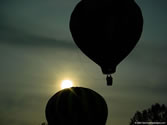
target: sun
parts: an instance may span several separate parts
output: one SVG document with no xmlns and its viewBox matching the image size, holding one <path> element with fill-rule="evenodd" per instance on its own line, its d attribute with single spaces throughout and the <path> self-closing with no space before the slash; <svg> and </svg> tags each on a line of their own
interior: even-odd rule
<svg viewBox="0 0 167 125">
<path fill-rule="evenodd" d="M 70 88 L 73 86 L 73 82 L 70 80 L 63 80 L 61 84 L 61 89 Z"/>
</svg>

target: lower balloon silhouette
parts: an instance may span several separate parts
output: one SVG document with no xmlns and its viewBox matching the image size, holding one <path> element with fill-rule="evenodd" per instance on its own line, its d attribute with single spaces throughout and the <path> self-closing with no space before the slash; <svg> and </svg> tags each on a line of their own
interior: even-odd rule
<svg viewBox="0 0 167 125">
<path fill-rule="evenodd" d="M 71 88 L 62 90 L 58 92 L 50 98 L 47 104 L 45 114 L 46 112 L 46 117 L 48 124 L 49 125 L 105 125 L 106 123 L 108 112 L 108 110 L 107 105 L 103 97 L 96 92 L 92 90 L 87 88 L 77 87 L 73 87 Z"/>
</svg>

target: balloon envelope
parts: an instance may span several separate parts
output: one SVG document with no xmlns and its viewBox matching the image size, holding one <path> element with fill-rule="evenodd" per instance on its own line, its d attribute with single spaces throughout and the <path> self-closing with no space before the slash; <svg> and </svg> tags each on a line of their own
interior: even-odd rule
<svg viewBox="0 0 167 125">
<path fill-rule="evenodd" d="M 46 109 L 46 118 L 48 122 L 48 125 L 105 125 L 105 123 L 107 119 L 108 112 L 107 105 L 103 97 L 96 92 L 90 89 L 81 87 L 73 87 L 69 89 L 65 89 L 58 92 L 50 98 L 47 104 Z"/>
<path fill-rule="evenodd" d="M 143 22 L 142 14 L 140 9 L 137 5 L 133 0 L 83 0 L 78 3 L 73 12 L 71 16 L 70 24 L 70 28 L 74 41 L 84 54 L 85 54 L 92 60 L 101 67 L 103 74 L 110 74 L 115 72 L 117 66 L 131 51 L 134 48 L 140 37 L 142 32 Z"/>
</svg>

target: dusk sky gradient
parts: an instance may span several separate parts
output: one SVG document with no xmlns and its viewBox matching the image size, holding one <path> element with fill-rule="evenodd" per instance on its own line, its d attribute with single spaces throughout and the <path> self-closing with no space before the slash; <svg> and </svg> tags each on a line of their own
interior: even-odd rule
<svg viewBox="0 0 167 125">
<path fill-rule="evenodd" d="M 87 87 L 94 90 L 103 96 L 107 102 L 109 111 L 107 125 L 128 125 L 135 112 L 148 108 L 153 104 L 157 102 L 161 104 L 167 104 L 167 36 L 167 0 L 136 0 L 142 11 L 144 19 L 144 23 L 143 32 L 140 40 L 136 47 L 125 60 L 124 60 L 117 66 L 117 70 L 113 77 L 113 86 L 110 87 L 106 85 L 105 77 L 102 73 L 100 67 L 83 54 L 75 44 L 70 33 L 69 24 L 70 16 L 75 6 L 80 0 L 1 0 L 0 3 L 0 96 L 0 125 L 39 125 L 45 121 L 45 107 L 48 100 L 52 95 L 61 89 L 60 85 L 62 80 L 69 79 L 73 81 L 76 87 L 77 86 Z"/>
</svg>

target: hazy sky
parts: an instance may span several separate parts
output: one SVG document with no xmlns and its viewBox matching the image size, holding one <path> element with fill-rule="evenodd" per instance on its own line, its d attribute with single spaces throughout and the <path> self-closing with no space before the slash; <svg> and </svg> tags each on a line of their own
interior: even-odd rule
<svg viewBox="0 0 167 125">
<path fill-rule="evenodd" d="M 136 0 L 142 10 L 144 18 L 144 28 L 142 36 L 136 47 L 128 57 L 118 65 L 117 72 L 113 75 L 114 83 L 112 87 L 106 86 L 105 76 L 101 73 L 101 69 L 93 62 L 84 55 L 77 47 L 73 41 L 69 29 L 69 21 L 71 12 L 79 0 L 1 0 L 0 3 L 0 96 L 0 125 L 38 125 L 44 121 L 45 121 L 45 106 L 48 100 L 53 94 L 61 89 L 60 84 L 63 79 L 69 79 L 73 81 L 76 86 L 81 86 L 91 88 L 99 93 L 106 99 L 109 110 L 107 125 L 128 125 L 131 118 L 137 110 L 142 110 L 149 107 L 156 102 L 167 104 L 166 95 L 167 97 L 167 23 L 167 0 Z"/>
</svg>

